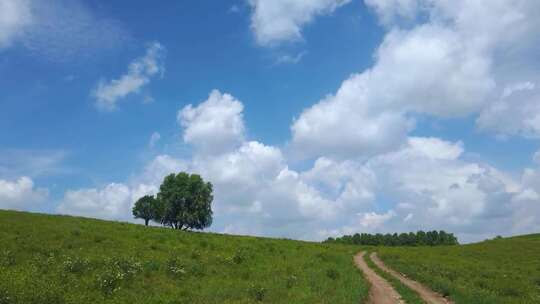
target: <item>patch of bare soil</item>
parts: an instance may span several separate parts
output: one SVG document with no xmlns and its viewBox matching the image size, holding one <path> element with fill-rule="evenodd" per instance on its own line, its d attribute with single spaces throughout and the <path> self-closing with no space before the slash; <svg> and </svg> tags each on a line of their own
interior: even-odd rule
<svg viewBox="0 0 540 304">
<path fill-rule="evenodd" d="M 394 290 L 390 284 L 371 269 L 365 262 L 363 258 L 366 252 L 359 252 L 354 258 L 355 263 L 358 268 L 362 270 L 367 280 L 370 282 L 371 286 L 368 300 L 367 304 L 404 304 L 404 302 L 401 298 L 399 294 Z"/>
<path fill-rule="evenodd" d="M 376 253 L 372 253 L 370 257 L 373 262 L 381 269 L 389 273 L 393 276 L 401 281 L 405 285 L 411 289 L 417 292 L 421 298 L 425 301 L 430 304 L 453 304 L 453 302 L 423 285 L 415 281 L 410 279 L 399 273 L 387 267 L 378 257 Z"/>
</svg>

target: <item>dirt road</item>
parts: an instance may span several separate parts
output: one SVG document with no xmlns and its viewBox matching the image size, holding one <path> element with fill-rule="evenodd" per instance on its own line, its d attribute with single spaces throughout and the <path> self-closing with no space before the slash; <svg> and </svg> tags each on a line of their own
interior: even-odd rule
<svg viewBox="0 0 540 304">
<path fill-rule="evenodd" d="M 369 295 L 368 304 L 403 304 L 404 302 L 401 298 L 399 294 L 394 290 L 388 282 L 381 277 L 368 267 L 363 258 L 366 252 L 359 252 L 354 258 L 355 263 L 363 272 L 367 280 L 370 282 L 371 286 Z"/>
<path fill-rule="evenodd" d="M 432 304 L 449 304 L 454 303 L 449 300 L 438 294 L 421 284 L 405 277 L 399 273 L 387 267 L 378 257 L 376 253 L 372 253 L 370 256 L 372 261 L 381 269 L 389 273 L 401 281 L 402 283 L 418 293 L 421 298 L 427 303 Z M 385 302 L 379 302 L 382 303 L 387 303 Z"/>
</svg>

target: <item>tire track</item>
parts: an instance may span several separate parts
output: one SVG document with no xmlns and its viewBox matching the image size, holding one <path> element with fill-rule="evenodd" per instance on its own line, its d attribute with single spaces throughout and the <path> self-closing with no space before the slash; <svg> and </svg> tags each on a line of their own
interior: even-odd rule
<svg viewBox="0 0 540 304">
<path fill-rule="evenodd" d="M 375 252 L 370 255 L 371 260 L 381 269 L 387 272 L 393 276 L 398 279 L 405 285 L 411 289 L 417 292 L 421 298 L 425 301 L 430 304 L 453 304 L 453 302 L 416 281 L 412 280 L 397 272 L 389 268 L 380 260 Z"/>
<path fill-rule="evenodd" d="M 364 260 L 365 251 L 362 251 L 355 256 L 354 260 L 357 267 L 362 270 L 367 280 L 370 282 L 371 286 L 368 300 L 367 304 L 405 304 L 401 297 L 393 288 L 390 284 L 376 273 L 370 268 L 368 266 Z"/>
</svg>

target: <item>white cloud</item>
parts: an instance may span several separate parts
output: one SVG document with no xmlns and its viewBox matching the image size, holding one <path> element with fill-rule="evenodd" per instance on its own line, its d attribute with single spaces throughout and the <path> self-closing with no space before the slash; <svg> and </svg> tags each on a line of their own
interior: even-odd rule
<svg viewBox="0 0 540 304">
<path fill-rule="evenodd" d="M 388 33 L 376 54 L 377 61 L 375 65 L 369 72 L 369 82 L 367 86 L 370 93 L 369 102 L 381 104 L 394 108 L 444 117 L 455 117 L 464 116 L 477 111 L 488 101 L 489 94 L 494 88 L 495 84 L 490 74 L 490 59 L 485 54 L 483 48 L 475 48 L 455 30 L 435 24 L 425 24 L 408 31 L 402 30 L 393 30 Z"/>
<path fill-rule="evenodd" d="M 421 156 L 428 159 L 453 160 L 458 159 L 462 154 L 464 150 L 462 142 L 453 143 L 442 140 L 438 138 L 430 137 L 432 138 L 420 137 L 409 137 L 408 142 L 408 146 L 402 149 L 399 154 L 403 157 L 404 156 L 408 157 Z"/>
<path fill-rule="evenodd" d="M 285 54 L 282 55 L 277 58 L 276 61 L 277 64 L 295 64 L 299 63 L 306 54 L 308 52 L 304 51 L 295 55 Z"/>
<path fill-rule="evenodd" d="M 146 166 L 139 175 L 125 184 L 113 184 L 100 188 L 78 190 L 66 193 L 64 200 L 75 206 L 70 211 L 101 215 L 100 208 L 115 216 L 130 215 L 130 207 L 135 197 L 156 191 L 164 175 L 181 170 L 200 173 L 215 185 L 215 231 L 312 239 L 360 231 L 385 232 L 443 229 L 457 233 L 465 241 L 479 240 L 490 235 L 531 232 L 540 229 L 539 168 L 528 169 L 517 179 L 484 162 L 467 160 L 464 144 L 433 137 L 411 137 L 409 133 L 415 125 L 411 117 L 424 116 L 448 118 L 474 117 L 480 113 L 477 124 L 480 128 L 497 133 L 535 135 L 540 128 L 540 109 L 537 105 L 537 64 L 532 61 L 539 28 L 537 15 L 540 5 L 533 1 L 441 1 L 371 0 L 366 3 L 373 7 L 388 31 L 376 53 L 373 67 L 346 79 L 336 93 L 305 109 L 292 125 L 291 151 L 246 138 L 242 103 L 231 95 L 213 91 L 207 100 L 197 105 L 190 105 L 179 111 L 177 119 L 184 129 L 183 142 L 194 147 L 192 157 L 179 159 L 173 155 L 159 155 Z M 329 13 L 346 2 L 326 1 L 252 1 L 252 25 L 259 43 L 266 45 L 301 38 L 301 29 L 316 16 Z M 288 151 L 315 159 L 313 165 L 301 170 L 290 166 Z"/>
<path fill-rule="evenodd" d="M 2 179 L 0 179 L 0 208 L 4 209 L 27 210 L 34 210 L 41 203 L 45 201 L 48 197 L 49 193 L 47 189 L 40 188 L 36 188 L 32 179 L 24 176 L 13 181 Z"/>
<path fill-rule="evenodd" d="M 365 4 L 370 7 L 374 9 L 383 24 L 389 26 L 397 20 L 401 18 L 414 19 L 422 5 L 421 1 L 415 0 L 364 0 Z"/>
<path fill-rule="evenodd" d="M 259 44 L 267 46 L 276 44 L 285 41 L 298 40 L 302 38 L 302 27 L 311 22 L 317 16 L 330 14 L 340 7 L 350 2 L 350 0 L 248 0 L 252 10 L 251 23 L 251 27 Z"/>
<path fill-rule="evenodd" d="M 360 221 L 360 225 L 365 228 L 372 230 L 379 227 L 389 220 L 396 216 L 395 212 L 392 210 L 389 211 L 383 214 L 378 214 L 374 212 L 372 212 L 360 214 L 361 216 Z"/>
<path fill-rule="evenodd" d="M 480 130 L 493 132 L 502 137 L 517 135 L 521 135 L 525 137 L 540 138 L 540 92 L 532 82 L 524 82 L 507 86 L 504 90 L 501 98 L 487 106 L 480 114 L 477 120 L 477 125 Z"/>
<path fill-rule="evenodd" d="M 31 12 L 30 1 L 24 0 L 0 0 L 0 49 L 8 47 L 13 43 L 13 41 L 22 35 L 27 27 L 32 24 L 32 16 Z"/>
<path fill-rule="evenodd" d="M 368 82 L 367 75 L 354 75 L 343 83 L 341 87 L 334 96 L 329 96 L 313 106 L 307 109 L 296 119 L 291 127 L 293 136 L 292 141 L 292 148 L 302 156 L 317 156 L 326 155 L 344 157 L 367 157 L 391 150 L 399 146 L 405 141 L 406 135 L 414 124 L 399 112 L 381 110 L 368 99 Z"/>
<path fill-rule="evenodd" d="M 535 84 L 529 81 L 525 81 L 527 82 L 518 83 L 511 85 L 508 86 L 504 88 L 502 96 L 503 99 L 508 97 L 514 94 L 515 93 L 522 91 L 533 90 L 535 89 Z"/>
<path fill-rule="evenodd" d="M 501 136 L 520 135 L 528 137 L 537 137 L 540 129 L 540 109 L 537 102 L 539 94 L 534 89 L 534 82 L 538 81 L 536 73 L 539 67 L 538 63 L 531 59 L 539 51 L 540 35 L 540 21 L 536 17 L 540 12 L 540 3 L 536 1 L 511 1 L 501 0 L 489 1 L 377 0 L 366 0 L 366 4 L 374 8 L 383 23 L 393 32 L 400 27 L 402 18 L 417 22 L 428 21 L 423 24 L 414 26 L 405 32 L 426 35 L 419 32 L 422 28 L 439 28 L 433 32 L 433 37 L 444 41 L 441 46 L 449 42 L 438 55 L 445 55 L 432 64 L 406 67 L 402 71 L 427 71 L 443 74 L 412 80 L 426 83 L 429 89 L 422 89 L 422 93 L 434 94 L 431 102 L 417 104 L 413 110 L 441 116 L 447 116 L 457 110 L 456 114 L 477 113 L 482 112 L 477 122 L 479 129 L 486 131 L 492 131 Z M 423 49 L 405 57 L 419 58 L 424 62 L 422 57 L 433 58 L 434 48 L 428 55 Z M 401 65 L 397 63 L 389 65 L 399 70 L 394 74 L 398 79 L 402 76 Z M 395 90 L 397 84 L 390 81 L 387 87 L 401 94 L 401 90 Z M 403 98 L 413 105 L 418 102 L 415 98 Z M 440 63 L 448 62 L 448 68 L 441 67 Z M 460 84 L 453 88 L 445 82 Z M 453 90 L 456 96 L 444 94 Z"/>
<path fill-rule="evenodd" d="M 213 90 L 210 94 L 207 100 L 195 107 L 190 104 L 178 112 L 178 121 L 184 129 L 183 137 L 185 142 L 193 145 L 200 151 L 204 153 L 218 153 L 231 150 L 239 146 L 244 139 L 245 134 L 245 129 L 242 115 L 243 107 L 242 103 L 237 100 L 229 94 L 223 94 L 217 90 Z"/>
<path fill-rule="evenodd" d="M 532 157 L 533 162 L 537 165 L 540 165 L 540 151 L 536 151 L 533 155 L 533 159 Z"/>
<path fill-rule="evenodd" d="M 239 6 L 235 4 L 234 4 L 229 8 L 228 12 L 231 13 L 235 14 L 240 12 L 240 10 L 241 10 Z"/>
<path fill-rule="evenodd" d="M 24 46 L 26 51 L 36 54 L 41 58 L 45 58 L 56 61 L 65 61 L 92 56 L 103 50 L 109 50 L 117 48 L 130 38 L 119 22 L 107 18 L 99 17 L 87 6 L 79 0 L 53 0 L 49 1 L 29 0 L 0 0 L 0 49 L 16 45 Z"/>
<path fill-rule="evenodd" d="M 174 172 L 183 171 L 187 170 L 189 165 L 187 162 L 181 159 L 178 159 L 166 154 L 161 154 L 163 155 L 158 155 L 153 159 L 144 167 L 143 172 L 132 181 L 132 184 L 137 184 L 144 183 L 149 184 L 158 185 L 162 182 L 164 177 L 169 174 Z"/>
<path fill-rule="evenodd" d="M 127 73 L 123 75 L 118 79 L 114 79 L 110 81 L 101 80 L 92 93 L 96 100 L 96 105 L 100 110 L 109 111 L 116 110 L 119 100 L 131 94 L 139 93 L 141 89 L 149 83 L 152 78 L 163 73 L 164 69 L 163 63 L 165 50 L 161 44 L 154 42 L 148 47 L 144 56 L 136 59 L 129 65 Z"/>
<path fill-rule="evenodd" d="M 100 187 L 67 191 L 58 209 L 62 213 L 126 220 L 131 218 L 131 206 L 140 195 L 156 192 L 165 175 L 180 171 L 197 172 L 214 184 L 215 197 L 214 208 L 216 220 L 213 230 L 241 233 L 247 231 L 251 234 L 297 237 L 308 239 L 314 239 L 313 231 L 321 224 L 328 225 L 335 221 L 340 221 L 342 213 L 352 214 L 366 209 L 374 197 L 372 190 L 374 182 L 372 174 L 361 166 L 324 159 L 319 160 L 313 170 L 299 172 L 289 169 L 281 149 L 245 139 L 242 115 L 243 104 L 231 96 L 214 91 L 208 100 L 196 106 L 189 106 L 180 111 L 179 118 L 184 128 L 184 142 L 198 147 L 190 159 L 181 159 L 168 155 L 158 155 L 139 174 L 134 176 L 126 183 L 114 183 Z M 229 138 L 228 144 L 215 146 L 215 133 L 224 132 L 223 138 Z M 214 120 L 210 127 L 204 123 Z M 327 191 L 331 186 L 333 191 Z"/>
<path fill-rule="evenodd" d="M 153 132 L 151 136 L 150 135 L 149 145 L 150 147 L 154 147 L 159 141 L 161 138 L 161 136 L 159 132 Z"/>
<path fill-rule="evenodd" d="M 70 171 L 62 165 L 62 161 L 66 158 L 68 154 L 66 151 L 58 150 L 38 150 L 16 149 L 0 149 L 0 178 L 6 178 L 10 179 L 22 176 L 27 176 L 33 178 L 39 176 L 62 173 Z"/>
<path fill-rule="evenodd" d="M 540 190 L 536 171 L 532 169 L 525 172 L 522 180 L 517 181 L 491 166 L 481 163 L 464 160 L 465 148 L 461 142 L 449 142 L 435 137 L 405 137 L 403 143 L 387 152 L 380 152 L 366 159 L 321 157 L 305 170 L 296 170 L 289 168 L 286 157 L 280 148 L 246 140 L 242 112 L 242 103 L 233 97 L 214 91 L 209 99 L 196 106 L 189 106 L 185 117 L 180 113 L 180 121 L 189 118 L 183 125 L 186 130 L 207 119 L 217 119 L 217 123 L 202 127 L 192 136 L 185 137 L 186 144 L 210 147 L 213 141 L 212 130 L 227 129 L 226 137 L 233 138 L 225 149 L 218 149 L 210 153 L 203 149 L 194 149 L 192 157 L 183 159 L 168 155 L 159 155 L 146 165 L 141 172 L 122 184 L 113 183 L 100 188 L 92 188 L 67 191 L 58 209 L 59 212 L 113 219 L 130 220 L 132 203 L 146 193 L 156 193 L 164 176 L 173 172 L 185 171 L 198 173 L 214 184 L 215 200 L 213 205 L 215 220 L 212 230 L 220 232 L 300 238 L 310 240 L 360 231 L 385 232 L 443 229 L 457 233 L 465 241 L 477 240 L 489 235 L 532 231 L 539 224 L 540 218 L 525 212 L 537 208 Z M 224 118 L 230 123 L 219 121 Z"/>
<path fill-rule="evenodd" d="M 111 183 L 102 189 L 93 188 L 76 190 L 70 190 L 66 192 L 62 201 L 56 210 L 60 213 L 65 214 L 83 216 L 93 217 L 116 220 L 121 219 L 130 218 L 130 208 L 133 204 L 131 191 L 126 185 L 122 184 Z"/>
</svg>

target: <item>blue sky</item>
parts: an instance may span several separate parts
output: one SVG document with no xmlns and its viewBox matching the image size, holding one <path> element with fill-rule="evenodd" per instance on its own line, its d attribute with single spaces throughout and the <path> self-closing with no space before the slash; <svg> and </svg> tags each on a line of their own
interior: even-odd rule
<svg viewBox="0 0 540 304">
<path fill-rule="evenodd" d="M 216 185 L 215 222 L 212 231 L 313 239 L 360 231 L 378 232 L 444 228 L 456 232 L 463 240 L 472 241 L 499 234 L 525 233 L 540 230 L 540 204 L 536 153 L 540 128 L 537 56 L 540 28 L 534 17 L 540 6 L 528 1 L 482 1 L 476 4 L 465 1 L 321 0 L 186 1 L 151 3 L 144 1 L 53 1 L 48 5 L 36 0 L 0 0 L 0 130 L 0 208 L 70 214 L 130 221 L 130 206 L 138 196 L 155 192 L 163 175 L 180 169 L 200 173 Z"/>
</svg>

